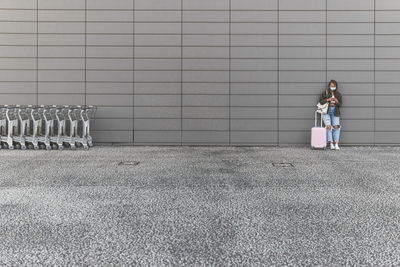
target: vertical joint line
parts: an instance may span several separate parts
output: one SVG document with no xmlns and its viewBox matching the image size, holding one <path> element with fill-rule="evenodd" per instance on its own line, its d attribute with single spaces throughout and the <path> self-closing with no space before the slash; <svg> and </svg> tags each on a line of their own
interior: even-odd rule
<svg viewBox="0 0 400 267">
<path fill-rule="evenodd" d="M 277 136 L 277 145 L 279 148 L 280 144 L 280 4 L 280 0 L 277 0 L 277 59 L 278 57 L 277 64 L 277 70 L 278 68 L 277 75 L 277 87 L 278 91 L 277 98 L 278 103 L 277 104 L 277 131 L 278 129 Z"/>
<path fill-rule="evenodd" d="M 374 0 L 374 54 L 373 52 L 374 56 L 374 130 L 373 139 L 374 137 L 373 143 L 375 147 L 376 143 L 376 0 Z"/>
<path fill-rule="evenodd" d="M 326 72 L 325 70 L 326 74 L 326 84 L 328 81 L 328 0 L 326 0 L 326 28 L 325 26 L 326 30 L 325 37 L 326 45 L 325 43 L 326 47 Z M 326 86 L 325 84 L 324 86 Z"/>
<path fill-rule="evenodd" d="M 39 102 L 39 63 L 39 54 L 38 56 L 39 50 L 39 33 L 38 29 L 39 29 L 38 25 L 39 21 L 39 0 L 37 0 L 37 6 L 36 13 L 37 17 L 36 34 L 36 103 L 38 106 Z"/>
<path fill-rule="evenodd" d="M 231 41 L 232 37 L 231 35 L 232 31 L 231 27 L 232 29 L 232 2 L 233 1 L 229 0 L 229 145 L 231 145 L 231 68 L 231 56 L 232 58 L 231 49 Z"/>
<path fill-rule="evenodd" d="M 132 38 L 132 119 L 133 123 L 132 128 L 133 126 L 132 135 L 132 139 L 133 145 L 135 142 L 135 0 L 131 0 L 133 1 L 133 10 L 132 12 L 133 16 L 132 21 L 133 19 Z"/>
<path fill-rule="evenodd" d="M 180 125 L 181 129 L 180 134 L 180 139 L 181 147 L 183 144 L 183 21 L 184 9 L 183 0 L 181 0 L 181 31 L 180 36 L 181 40 L 181 45 L 180 64 L 180 95 L 181 99 L 180 100 L 181 110 L 181 114 L 180 118 L 181 122 Z"/>
<path fill-rule="evenodd" d="M 87 0 L 85 0 L 85 16 L 84 14 L 85 20 L 85 53 L 84 51 L 85 59 L 84 58 L 85 65 L 85 72 L 84 77 L 85 83 L 84 87 L 85 97 L 85 105 L 87 105 Z"/>
</svg>

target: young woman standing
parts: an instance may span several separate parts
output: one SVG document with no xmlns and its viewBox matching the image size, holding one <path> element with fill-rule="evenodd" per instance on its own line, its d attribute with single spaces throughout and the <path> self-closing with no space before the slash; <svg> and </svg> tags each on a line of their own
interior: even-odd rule
<svg viewBox="0 0 400 267">
<path fill-rule="evenodd" d="M 339 143 L 341 126 L 340 123 L 340 108 L 342 105 L 342 96 L 338 90 L 338 83 L 334 80 L 329 81 L 329 89 L 322 93 L 320 100 L 321 104 L 329 103 L 328 113 L 323 115 L 323 120 L 327 130 L 327 139 L 330 144 L 330 148 L 333 149 L 339 150 Z"/>
</svg>

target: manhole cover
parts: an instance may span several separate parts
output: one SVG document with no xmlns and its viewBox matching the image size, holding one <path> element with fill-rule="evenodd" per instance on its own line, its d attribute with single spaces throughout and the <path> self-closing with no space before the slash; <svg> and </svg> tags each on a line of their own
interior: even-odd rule
<svg viewBox="0 0 400 267">
<path fill-rule="evenodd" d="M 271 164 L 275 167 L 288 168 L 294 167 L 294 164 L 292 163 L 273 163 Z"/>
<path fill-rule="evenodd" d="M 122 161 L 117 164 L 120 166 L 136 166 L 140 164 L 140 162 L 138 161 Z"/>
</svg>

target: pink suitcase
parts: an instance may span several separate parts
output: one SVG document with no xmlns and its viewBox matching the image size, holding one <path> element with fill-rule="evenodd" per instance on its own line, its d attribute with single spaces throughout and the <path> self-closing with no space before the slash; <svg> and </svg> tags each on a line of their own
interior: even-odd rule
<svg viewBox="0 0 400 267">
<path fill-rule="evenodd" d="M 316 111 L 315 113 L 315 125 L 311 130 L 311 148 L 314 149 L 324 149 L 325 151 L 327 144 L 327 132 L 325 127 L 323 127 L 322 122 L 322 113 L 321 116 L 321 125 L 319 128 L 317 125 L 317 117 L 318 115 Z"/>
</svg>

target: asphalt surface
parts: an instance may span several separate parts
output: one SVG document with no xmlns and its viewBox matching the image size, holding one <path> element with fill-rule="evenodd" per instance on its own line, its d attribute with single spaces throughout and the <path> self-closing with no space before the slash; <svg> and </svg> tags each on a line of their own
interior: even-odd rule
<svg viewBox="0 0 400 267">
<path fill-rule="evenodd" d="M 343 147 L 341 151 L 314 151 L 304 147 L 267 148 L 239 147 L 96 147 L 88 151 L 0 151 L 0 266 L 148 266 L 181 265 L 252 266 L 316 266 L 395 266 L 400 264 L 400 148 L 380 147 Z"/>
</svg>

